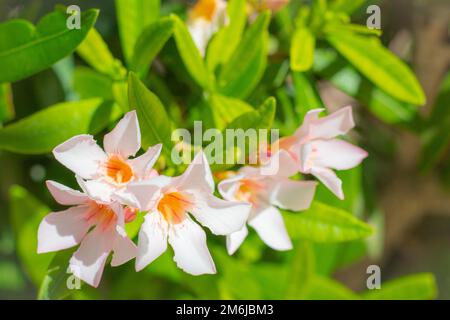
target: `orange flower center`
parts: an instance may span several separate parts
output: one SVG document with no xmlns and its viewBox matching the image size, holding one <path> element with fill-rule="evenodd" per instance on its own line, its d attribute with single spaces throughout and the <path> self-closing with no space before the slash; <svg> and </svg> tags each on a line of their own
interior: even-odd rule
<svg viewBox="0 0 450 320">
<path fill-rule="evenodd" d="M 112 210 L 110 206 L 96 203 L 92 201 L 90 204 L 90 210 L 88 210 L 85 219 L 89 222 L 91 222 L 101 226 L 104 229 L 116 223 L 117 217 L 116 213 Z"/>
<path fill-rule="evenodd" d="M 119 155 L 111 155 L 105 164 L 106 172 L 107 177 L 111 178 L 115 183 L 119 184 L 126 183 L 130 181 L 134 175 L 133 171 L 130 165 Z"/>
<path fill-rule="evenodd" d="M 192 208 L 193 204 L 192 200 L 190 196 L 184 193 L 180 192 L 172 192 L 164 194 L 164 195 L 159 202 L 157 207 L 158 211 L 162 214 L 166 221 L 173 224 L 177 224 L 183 221 L 187 212 Z"/>
<path fill-rule="evenodd" d="M 215 13 L 217 4 L 216 5 L 216 0 L 199 0 L 192 8 L 190 12 L 190 17 L 191 19 L 195 19 L 202 18 L 210 22 L 212 21 Z"/>
<path fill-rule="evenodd" d="M 242 201 L 248 202 L 254 205 L 258 203 L 257 202 L 258 193 L 263 190 L 265 186 L 262 182 L 257 181 L 248 179 L 243 179 L 240 181 L 240 185 L 238 190 L 235 196 L 237 200 Z"/>
</svg>

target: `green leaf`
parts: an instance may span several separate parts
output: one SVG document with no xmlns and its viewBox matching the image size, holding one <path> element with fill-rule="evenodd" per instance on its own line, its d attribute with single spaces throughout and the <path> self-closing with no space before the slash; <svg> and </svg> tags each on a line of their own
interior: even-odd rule
<svg viewBox="0 0 450 320">
<path fill-rule="evenodd" d="M 284 218 L 289 233 L 293 239 L 300 238 L 320 242 L 337 242 L 354 240 L 364 238 L 370 236 L 373 232 L 373 228 L 360 220 L 356 218 L 350 213 L 344 210 L 326 205 L 320 202 L 314 201 L 309 209 L 303 212 L 295 213 L 285 211 Z"/>
<path fill-rule="evenodd" d="M 69 273 L 67 271 L 69 265 L 69 261 L 71 257 L 76 249 L 72 249 L 70 250 L 66 250 L 56 253 L 51 261 L 47 271 L 43 280 L 39 288 L 38 295 L 38 300 L 61 300 L 67 297 L 72 293 L 67 284 L 68 280 L 72 275 Z M 82 283 L 80 280 L 80 285 Z"/>
<path fill-rule="evenodd" d="M 114 58 L 109 49 L 107 45 L 101 36 L 94 27 L 89 32 L 86 38 L 80 45 L 77 49 L 77 53 L 91 66 L 97 71 L 106 75 L 113 79 L 122 79 L 126 74 L 126 72 L 122 65 L 120 61 Z"/>
<path fill-rule="evenodd" d="M 332 279 L 316 275 L 311 281 L 306 295 L 306 299 L 313 300 L 360 300 L 361 298 L 356 294 L 349 289 L 338 282 Z"/>
<path fill-rule="evenodd" d="M 308 111 L 314 109 L 318 108 L 322 108 L 324 105 L 316 87 L 314 82 L 308 74 L 304 73 L 296 72 L 292 72 L 292 78 L 294 87 L 295 101 L 295 108 L 297 113 L 302 120 Z"/>
<path fill-rule="evenodd" d="M 142 32 L 136 43 L 132 60 L 131 59 L 130 70 L 134 71 L 138 73 L 146 71 L 158 53 L 171 36 L 173 32 L 175 20 L 171 17 L 164 17 L 148 25 Z"/>
<path fill-rule="evenodd" d="M 252 110 L 244 113 L 236 118 L 228 125 L 227 125 L 226 129 L 239 129 L 237 128 L 248 129 L 250 128 L 255 129 L 270 129 L 274 120 L 275 116 L 276 108 L 276 101 L 273 97 L 269 97 L 257 110 L 252 109 Z"/>
<path fill-rule="evenodd" d="M 20 120 L 5 127 L 0 129 L 0 149 L 6 150 L 18 153 L 31 154 L 37 154 L 48 153 L 59 144 L 76 135 L 89 133 L 93 134 L 97 133 L 107 125 L 111 119 L 116 119 L 118 116 L 118 110 L 112 102 L 104 102 L 100 98 L 86 100 L 73 102 L 64 102 L 44 109 L 26 118 Z"/>
<path fill-rule="evenodd" d="M 163 143 L 163 152 L 170 156 L 172 143 L 171 138 L 171 122 L 159 98 L 144 85 L 137 77 L 134 73 L 130 72 L 128 82 L 128 88 L 129 104 L 132 109 L 136 109 L 139 120 L 142 137 L 142 145 L 145 149 L 156 144 Z"/>
<path fill-rule="evenodd" d="M 376 116 L 381 120 L 389 124 L 406 123 L 413 119 L 417 112 L 417 107 L 399 100 L 393 97 L 384 91 L 375 86 L 368 80 L 359 74 L 358 71 L 342 58 L 338 56 L 336 52 L 329 50 L 316 50 L 314 67 L 314 71 L 329 81 L 338 88 L 349 95 L 354 97 L 364 105 Z"/>
<path fill-rule="evenodd" d="M 218 94 L 212 94 L 208 100 L 209 100 L 213 115 L 216 126 L 219 130 L 223 129 L 227 126 L 234 120 L 241 115 L 247 112 L 254 110 L 252 106 L 241 100 L 228 97 Z"/>
<path fill-rule="evenodd" d="M 227 11 L 229 19 L 229 24 L 217 32 L 208 45 L 206 57 L 206 62 L 209 70 L 214 71 L 217 66 L 224 64 L 227 62 L 238 45 L 241 39 L 246 22 L 246 0 L 229 0 L 227 7 Z"/>
<path fill-rule="evenodd" d="M 387 49 L 383 47 L 377 39 L 369 38 L 345 32 L 339 33 L 330 33 L 326 35 L 327 40 L 335 47 L 337 51 L 341 54 L 356 68 L 365 76 L 381 89 L 400 100 L 417 105 L 423 105 L 425 102 L 425 95 L 416 77 L 406 64 Z"/>
<path fill-rule="evenodd" d="M 308 292 L 311 280 L 314 275 L 315 269 L 314 253 L 310 244 L 305 241 L 298 241 L 295 245 L 295 251 L 288 274 L 286 293 L 286 299 L 304 299 Z"/>
<path fill-rule="evenodd" d="M 15 113 L 14 109 L 12 91 L 11 84 L 9 83 L 2 83 L 4 84 L 0 84 L 0 123 L 8 121 L 14 118 Z"/>
<path fill-rule="evenodd" d="M 73 88 L 78 94 L 81 99 L 86 99 L 99 97 L 104 99 L 109 100 L 113 98 L 112 90 L 112 86 L 113 82 L 109 77 L 103 74 L 97 72 L 89 68 L 85 67 L 77 67 L 74 72 L 73 77 Z"/>
<path fill-rule="evenodd" d="M 268 35 L 267 30 L 270 19 L 270 12 L 264 12 L 258 16 L 256 20 L 245 33 L 242 40 L 229 60 L 223 67 L 219 77 L 219 91 L 223 94 L 239 98 L 244 98 L 248 96 L 261 79 L 265 69 L 267 60 L 268 40 Z"/>
<path fill-rule="evenodd" d="M 92 9 L 81 13 L 81 29 L 68 29 L 66 25 L 66 21 L 68 17 L 66 13 L 60 10 L 55 11 L 47 15 L 40 20 L 36 27 L 26 20 L 13 20 L 0 24 L 0 71 L 0 83 L 18 81 L 49 67 L 54 63 L 73 52 L 76 48 L 85 38 L 97 19 L 98 14 L 98 10 Z"/>
<path fill-rule="evenodd" d="M 337 11 L 342 12 L 347 14 L 351 14 L 362 6 L 366 1 L 367 0 L 335 0 L 331 2 L 330 7 L 331 11 Z"/>
<path fill-rule="evenodd" d="M 134 53 L 135 45 L 144 28 L 159 17 L 160 4 L 160 0 L 116 0 L 116 11 L 119 28 L 120 38 L 125 59 L 129 65 Z"/>
<path fill-rule="evenodd" d="M 292 70 L 302 72 L 306 71 L 310 69 L 313 63 L 315 44 L 315 38 L 312 32 L 308 28 L 304 27 L 299 27 L 294 33 L 292 37 L 291 43 L 290 56 L 291 66 Z"/>
<path fill-rule="evenodd" d="M 432 273 L 421 273 L 419 274 L 409 275 L 381 284 L 381 289 L 377 289 L 366 291 L 363 295 L 364 299 L 377 300 L 417 300 L 434 299 L 437 295 L 437 286 L 435 278 Z"/>
<path fill-rule="evenodd" d="M 36 285 L 40 284 L 46 273 L 47 268 L 54 255 L 53 253 L 37 254 L 37 235 L 38 227 L 41 221 L 51 210 L 21 187 L 17 185 L 13 185 L 9 190 L 10 217 L 15 237 L 16 247 L 16 251 L 23 267 L 27 275 Z"/>
<path fill-rule="evenodd" d="M 215 86 L 211 82 L 212 75 L 211 75 L 206 67 L 199 50 L 198 49 L 193 41 L 191 36 L 184 22 L 176 15 L 171 15 L 175 21 L 174 35 L 177 48 L 180 56 L 184 63 L 187 70 L 196 83 L 205 89 L 211 89 Z"/>
</svg>

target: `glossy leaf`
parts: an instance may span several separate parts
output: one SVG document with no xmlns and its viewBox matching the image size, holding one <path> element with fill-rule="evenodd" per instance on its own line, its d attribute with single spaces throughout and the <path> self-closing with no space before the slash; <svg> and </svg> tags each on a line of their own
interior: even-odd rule
<svg viewBox="0 0 450 320">
<path fill-rule="evenodd" d="M 291 64 L 291 69 L 295 71 L 302 72 L 306 71 L 310 69 L 313 63 L 315 44 L 315 38 L 312 32 L 308 28 L 304 27 L 301 27 L 295 31 L 292 37 L 291 44 L 290 54 Z"/>
<path fill-rule="evenodd" d="M 228 97 L 217 94 L 213 94 L 209 99 L 210 104 L 216 126 L 219 130 L 223 129 L 238 117 L 246 112 L 253 111 L 253 107 L 241 100 Z"/>
<path fill-rule="evenodd" d="M 76 135 L 89 133 L 94 134 L 98 132 L 106 126 L 111 119 L 115 119 L 118 115 L 118 111 L 114 104 L 97 98 L 87 100 L 72 102 L 66 102 L 55 105 L 42 110 L 27 117 L 0 129 L 0 149 L 6 150 L 18 153 L 31 154 L 37 154 L 48 153 L 59 144 Z"/>
<path fill-rule="evenodd" d="M 365 76 L 381 89 L 402 101 L 417 105 L 423 105 L 425 102 L 425 95 L 418 81 L 408 66 L 392 53 L 388 49 L 384 48 L 378 40 L 344 32 L 337 33 L 336 32 L 327 34 L 326 38 L 347 60 Z"/>
<path fill-rule="evenodd" d="M 103 74 L 97 72 L 89 68 L 83 67 L 77 67 L 74 72 L 73 77 L 73 87 L 81 99 L 86 99 L 99 97 L 104 99 L 109 100 L 113 98 L 112 90 L 112 86 L 113 82 L 109 77 Z"/>
<path fill-rule="evenodd" d="M 2 83 L 4 84 L 0 84 L 0 124 L 7 121 L 12 119 L 13 118 L 15 113 L 14 108 L 12 92 L 11 84 L 9 83 Z"/>
<path fill-rule="evenodd" d="M 66 25 L 66 21 L 68 17 L 65 11 L 57 10 L 43 17 L 36 26 L 25 20 L 11 20 L 4 23 L 0 24 L 0 71 L 0 82 L 12 82 L 20 80 L 45 69 L 49 67 L 54 63 L 73 52 L 76 48 L 85 38 L 97 19 L 98 14 L 98 10 L 92 9 L 81 13 L 81 29 L 69 29 Z"/>
</svg>

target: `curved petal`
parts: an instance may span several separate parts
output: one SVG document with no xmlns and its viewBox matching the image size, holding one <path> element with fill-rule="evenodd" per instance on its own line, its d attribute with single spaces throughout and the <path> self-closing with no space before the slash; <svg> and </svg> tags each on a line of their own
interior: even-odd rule
<svg viewBox="0 0 450 320">
<path fill-rule="evenodd" d="M 214 192 L 214 182 L 210 167 L 207 159 L 203 151 L 199 151 L 193 160 L 184 173 L 180 176 L 174 179 L 173 185 L 177 187 L 180 190 L 209 190 L 211 193 Z"/>
<path fill-rule="evenodd" d="M 307 132 L 308 139 L 330 139 L 340 135 L 346 134 L 350 130 L 355 126 L 352 114 L 352 110 L 351 106 L 347 106 L 327 116 L 311 121 L 308 128 L 308 134 Z"/>
<path fill-rule="evenodd" d="M 213 261 L 207 246 L 205 233 L 199 225 L 193 222 L 191 218 L 187 217 L 180 223 L 172 225 L 169 228 L 168 240 L 174 251 L 174 260 L 179 268 L 192 275 L 209 274 L 213 274 L 217 272 Z"/>
<path fill-rule="evenodd" d="M 265 243 L 270 247 L 276 250 L 284 251 L 292 249 L 292 244 L 286 229 L 283 219 L 279 210 L 275 208 L 270 206 L 261 211 L 253 218 L 249 220 L 248 224 L 255 229 L 258 234 L 263 241 Z"/>
<path fill-rule="evenodd" d="M 134 159 L 129 160 L 135 174 L 139 179 L 143 179 L 148 176 L 152 168 L 158 159 L 160 155 L 162 148 L 162 144 L 158 144 L 148 149 L 143 155 L 142 155 Z"/>
<path fill-rule="evenodd" d="M 195 201 L 195 205 L 190 211 L 199 223 L 209 228 L 211 232 L 217 235 L 228 235 L 241 229 L 247 220 L 251 209 L 251 205 L 245 202 L 229 201 L 220 199 L 210 194 L 193 194 Z"/>
<path fill-rule="evenodd" d="M 91 135 L 79 135 L 70 139 L 54 148 L 53 153 L 55 157 L 59 162 L 84 179 L 94 179 L 99 176 L 100 166 L 103 162 L 107 160 L 107 155 L 96 143 Z"/>
<path fill-rule="evenodd" d="M 270 193 L 270 203 L 281 208 L 296 211 L 305 210 L 309 208 L 314 196 L 317 183 L 313 181 L 298 181 L 292 180 L 285 178 L 274 179 L 274 183 L 272 186 Z"/>
<path fill-rule="evenodd" d="M 221 195 L 224 199 L 232 201 L 236 200 L 235 196 L 240 186 L 240 182 L 244 177 L 244 175 L 240 174 L 239 174 L 235 176 L 227 179 L 222 180 L 218 185 L 218 190 Z"/>
<path fill-rule="evenodd" d="M 318 140 L 311 143 L 316 151 L 316 155 L 314 161 L 315 166 L 337 169 L 338 170 L 346 170 L 354 167 L 360 164 L 368 155 L 366 151 L 345 141 L 336 139 L 330 140 Z"/>
<path fill-rule="evenodd" d="M 120 154 L 126 159 L 131 156 L 134 156 L 139 150 L 141 146 L 141 135 L 138 120 L 135 110 L 129 112 L 121 119 L 113 130 L 109 133 L 104 136 L 104 147 L 105 151 L 109 154 Z"/>
<path fill-rule="evenodd" d="M 294 158 L 289 152 L 284 150 L 280 150 L 272 155 L 268 161 L 268 162 L 259 167 L 260 174 L 264 176 L 277 176 L 290 177 L 294 175 L 298 172 L 298 166 L 297 162 Z"/>
<path fill-rule="evenodd" d="M 161 195 L 161 189 L 167 186 L 171 183 L 172 179 L 169 177 L 161 175 L 144 181 L 129 184 L 127 188 L 127 192 L 132 194 L 135 200 L 135 204 L 130 204 L 138 208 L 142 211 L 147 211 L 153 209 L 153 206 L 158 199 Z"/>
<path fill-rule="evenodd" d="M 322 183 L 340 199 L 343 200 L 344 196 L 342 188 L 342 182 L 337 176 L 331 169 L 318 167 L 313 167 L 311 170 L 311 174 L 318 178 Z"/>
<path fill-rule="evenodd" d="M 79 205 L 84 203 L 89 200 L 89 197 L 85 194 L 79 191 L 70 188 L 55 181 L 47 180 L 46 185 L 49 191 L 53 197 L 59 204 L 64 205 L 72 206 L 73 205 Z"/>
<path fill-rule="evenodd" d="M 101 279 L 106 260 L 113 247 L 116 234 L 115 232 L 115 228 L 108 228 L 106 231 L 99 227 L 97 227 L 87 235 L 83 240 L 79 248 L 73 255 L 69 263 L 69 270 L 77 277 L 94 287 L 97 287 Z"/>
<path fill-rule="evenodd" d="M 38 229 L 38 247 L 37 252 L 42 253 L 56 251 L 70 248 L 76 245 L 81 241 L 88 231 L 91 225 L 84 219 L 84 215 L 87 211 L 89 207 L 81 205 L 83 206 L 72 207 L 64 211 L 49 213 L 41 222 Z"/>
<path fill-rule="evenodd" d="M 207 21 L 202 19 L 196 19 L 189 23 L 188 29 L 195 44 L 202 56 L 205 56 L 207 46 L 210 39 L 213 33 L 212 29 Z"/>
<path fill-rule="evenodd" d="M 157 210 L 153 212 L 149 213 L 145 216 L 145 220 L 140 229 L 138 243 L 138 254 L 136 260 L 136 266 L 135 264 L 136 271 L 140 271 L 166 251 L 167 247 L 168 224 Z"/>
<path fill-rule="evenodd" d="M 113 248 L 113 255 L 111 263 L 112 266 L 118 266 L 123 264 L 136 257 L 137 255 L 137 248 L 133 241 L 129 238 L 122 226 L 117 226 L 116 231 L 117 233 Z"/>
<path fill-rule="evenodd" d="M 88 196 L 90 198 L 97 201 L 106 202 L 111 202 L 113 194 L 116 188 L 110 184 L 104 181 L 100 180 L 90 180 L 86 181 L 77 176 L 76 179 L 78 183 L 81 188 Z"/>
<path fill-rule="evenodd" d="M 248 234 L 248 230 L 245 224 L 242 229 L 229 235 L 226 237 L 226 241 L 227 251 L 229 255 L 233 255 L 244 241 Z"/>
<path fill-rule="evenodd" d="M 309 128 L 310 124 L 319 119 L 319 114 L 323 112 L 326 109 L 322 108 L 316 108 L 318 109 L 314 109 L 307 112 L 303 120 L 303 121 L 302 125 L 298 128 L 294 134 L 294 136 L 298 139 L 303 139 L 307 136 L 309 132 Z M 292 145 L 292 141 L 288 141 L 291 143 Z"/>
</svg>

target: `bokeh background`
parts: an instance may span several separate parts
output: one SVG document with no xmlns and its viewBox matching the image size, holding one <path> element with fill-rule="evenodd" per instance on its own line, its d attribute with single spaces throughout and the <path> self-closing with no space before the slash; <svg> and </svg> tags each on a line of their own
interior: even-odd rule
<svg viewBox="0 0 450 320">
<path fill-rule="evenodd" d="M 331 110 L 350 104 L 356 107 L 358 127 L 357 138 L 370 154 L 362 169 L 362 181 L 366 206 L 371 213 L 370 218 L 377 226 L 378 234 L 369 251 L 364 249 L 338 252 L 331 249 L 329 255 L 339 255 L 343 261 L 332 273 L 333 277 L 355 291 L 366 290 L 366 268 L 370 263 L 381 266 L 383 281 L 407 274 L 419 272 L 431 272 L 436 276 L 440 299 L 450 299 L 450 138 L 450 78 L 448 73 L 450 58 L 449 24 L 450 18 L 450 2 L 446 0 L 387 0 L 383 1 L 369 1 L 351 16 L 354 22 L 364 24 L 367 17 L 365 10 L 370 3 L 381 6 L 382 43 L 411 66 L 423 86 L 428 102 L 418 110 L 417 120 L 393 124 L 382 121 L 367 110 L 360 101 L 338 89 L 328 80 L 316 76 L 315 81 L 325 105 Z M 45 179 L 54 179 L 74 187 L 73 177 L 49 155 L 39 156 L 21 155 L 0 151 L 0 299 L 34 299 L 38 291 L 25 272 L 16 253 L 14 236 L 9 215 L 12 206 L 10 199 L 11 186 L 19 185 L 51 208 L 56 208 L 44 186 Z M 20 119 L 50 105 L 70 99 L 75 92 L 70 80 L 70 66 L 84 64 L 77 56 L 73 55 L 48 69 L 12 85 L 14 110 L 10 118 Z M 0 22 L 13 18 L 25 18 L 35 23 L 58 3 L 68 5 L 76 3 L 83 9 L 99 8 L 101 12 L 96 27 L 116 57 L 122 58 L 113 1 L 0 0 Z M 170 292 L 174 287 L 167 286 L 159 277 L 130 274 L 120 277 L 121 268 L 107 271 L 107 278 L 114 279 L 118 288 L 128 288 L 130 295 L 122 294 L 106 283 L 96 292 L 88 290 L 87 297 L 130 298 L 161 298 L 174 297 Z M 182 17 L 190 1 L 168 1 L 163 1 L 163 12 L 178 12 Z M 437 134 L 439 138 L 437 144 L 427 143 Z M 146 291 L 141 284 L 146 282 L 153 288 Z M 31 201 L 22 208 L 35 209 Z M 438 126 L 446 126 L 447 132 L 438 130 Z M 269 59 L 275 60 L 280 58 L 274 53 Z M 128 283 L 128 287 L 119 287 L 123 283 Z M 208 278 L 202 281 L 207 287 Z M 188 294 L 180 297 L 193 297 Z"/>
</svg>

